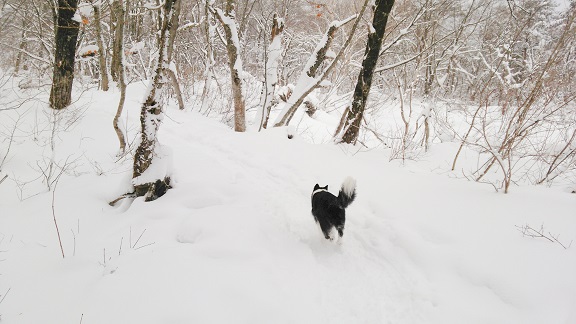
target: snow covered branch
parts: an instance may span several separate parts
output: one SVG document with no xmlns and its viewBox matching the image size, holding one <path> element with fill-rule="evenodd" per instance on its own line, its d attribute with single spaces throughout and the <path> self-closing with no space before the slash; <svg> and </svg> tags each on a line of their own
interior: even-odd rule
<svg viewBox="0 0 576 324">
<path fill-rule="evenodd" d="M 283 110 L 276 120 L 275 127 L 286 125 L 290 122 L 298 107 L 302 104 L 306 97 L 324 81 L 328 74 L 332 71 L 343 54 L 344 50 L 349 46 L 359 22 L 367 6 L 369 0 L 366 0 L 359 14 L 350 17 L 341 21 L 333 21 L 322 39 L 317 45 L 315 50 L 310 57 L 299 78 L 293 93 Z M 336 29 L 354 19 L 356 18 L 355 22 L 351 30 L 345 43 L 342 47 L 339 52 L 334 58 L 331 63 L 321 75 L 316 76 L 316 69 L 312 68 L 317 64 L 318 59 L 325 60 L 327 51 L 323 49 L 331 44 L 330 34 L 334 34 Z"/>
</svg>

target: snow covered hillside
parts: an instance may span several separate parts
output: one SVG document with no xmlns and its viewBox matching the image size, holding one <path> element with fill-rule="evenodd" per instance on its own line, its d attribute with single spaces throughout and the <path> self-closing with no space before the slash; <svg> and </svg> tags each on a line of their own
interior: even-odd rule
<svg viewBox="0 0 576 324">
<path fill-rule="evenodd" d="M 447 171 L 459 143 L 439 143 L 418 161 L 390 162 L 387 150 L 337 145 L 324 141 L 321 122 L 310 120 L 305 133 L 288 140 L 286 127 L 257 132 L 235 133 L 218 121 L 170 106 L 159 133 L 160 142 L 171 150 L 173 189 L 156 201 L 146 203 L 140 198 L 111 207 L 107 203 L 129 190 L 132 157 L 117 158 L 118 143 L 112 125 L 119 95 L 90 90 L 70 108 L 57 115 L 43 105 L 31 100 L 19 109 L 0 113 L 2 132 L 14 135 L 0 177 L 9 176 L 0 186 L 0 324 L 49 323 L 381 323 L 576 324 L 576 244 L 569 245 L 576 237 L 576 196 L 564 187 L 524 186 L 514 188 L 510 194 L 495 193 L 493 186 L 466 181 L 460 174 Z M 310 195 L 316 182 L 336 194 L 347 175 L 356 178 L 358 197 L 349 209 L 342 245 L 326 241 L 310 215 Z M 124 115 L 130 143 L 136 136 L 143 85 L 130 86 Z M 527 225 L 562 243 L 525 236 L 521 232 Z M 64 258 L 61 252 L 55 221 L 60 233 Z M 6 152 L 10 141 L 3 141 L 2 152 Z M 53 190 L 47 191 L 46 179 Z"/>
</svg>

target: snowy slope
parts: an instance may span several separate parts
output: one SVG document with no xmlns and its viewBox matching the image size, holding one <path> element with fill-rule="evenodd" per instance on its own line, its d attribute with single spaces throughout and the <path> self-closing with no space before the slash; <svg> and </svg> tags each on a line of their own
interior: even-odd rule
<svg viewBox="0 0 576 324">
<path fill-rule="evenodd" d="M 128 190 L 132 158 L 116 158 L 117 142 L 111 124 L 119 95 L 89 91 L 63 119 L 77 121 L 57 132 L 55 161 L 74 161 L 58 182 L 54 193 L 46 192 L 39 180 L 22 184 L 39 176 L 38 168 L 50 157 L 50 111 L 41 105 L 28 105 L 18 131 L 18 138 L 2 171 L 11 177 L 0 186 L 0 323 L 455 323 L 576 323 L 576 245 L 567 249 L 544 239 L 524 237 L 516 227 L 528 224 L 535 227 L 543 226 L 566 243 L 576 238 L 576 197 L 559 188 L 517 187 L 508 195 L 495 193 L 492 187 L 456 178 L 436 165 L 416 162 L 401 166 L 388 160 L 389 152 L 329 144 L 312 144 L 312 131 L 289 140 L 285 128 L 239 134 L 222 124 L 192 112 L 182 112 L 170 107 L 160 131 L 161 142 L 172 150 L 174 188 L 158 200 L 146 204 L 140 199 L 110 207 L 107 203 Z M 349 174 L 357 180 L 358 199 L 350 206 L 342 245 L 324 241 L 310 214 L 310 197 L 314 184 L 327 185 L 334 194 Z M 131 140 L 136 136 L 139 106 L 143 85 L 130 86 L 125 116 Z M 426 160 L 449 162 L 458 144 L 448 143 L 435 145 Z M 57 220 L 66 257 L 62 258 L 53 219 Z M 12 123 L 2 114 L 3 125 Z"/>
</svg>

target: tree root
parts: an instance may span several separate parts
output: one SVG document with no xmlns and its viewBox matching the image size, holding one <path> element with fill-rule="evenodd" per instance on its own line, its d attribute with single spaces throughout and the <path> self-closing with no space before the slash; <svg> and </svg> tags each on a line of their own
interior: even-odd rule
<svg viewBox="0 0 576 324">
<path fill-rule="evenodd" d="M 131 198 L 144 197 L 146 202 L 154 201 L 164 195 L 168 190 L 172 188 L 170 184 L 171 180 L 170 177 L 166 177 L 162 180 L 157 180 L 154 182 L 147 183 L 138 185 L 134 187 L 134 192 L 126 193 L 117 198 L 109 203 L 110 206 L 115 206 L 116 203 L 126 198 Z"/>
</svg>

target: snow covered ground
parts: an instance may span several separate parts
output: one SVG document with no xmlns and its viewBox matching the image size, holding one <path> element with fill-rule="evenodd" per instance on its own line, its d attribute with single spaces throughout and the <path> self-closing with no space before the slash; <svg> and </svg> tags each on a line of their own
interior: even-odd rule
<svg viewBox="0 0 576 324">
<path fill-rule="evenodd" d="M 129 190 L 132 157 L 116 158 L 118 144 L 112 125 L 119 94 L 86 91 L 74 106 L 57 116 L 59 126 L 53 131 L 53 112 L 32 100 L 17 110 L 0 112 L 0 124 L 5 135 L 18 124 L 1 176 L 10 177 L 0 184 L 0 323 L 437 323 L 576 324 L 576 243 L 567 249 L 546 239 L 522 236 L 518 226 L 542 227 L 568 246 L 576 237 L 576 196 L 565 187 L 524 186 L 512 188 L 511 194 L 496 193 L 491 185 L 470 182 L 448 169 L 459 143 L 436 144 L 418 161 L 390 162 L 387 149 L 362 150 L 356 147 L 326 143 L 322 123 L 311 119 L 301 134 L 288 140 L 285 128 L 238 134 L 218 121 L 170 107 L 159 134 L 161 143 L 172 150 L 174 188 L 156 202 L 124 201 L 112 208 L 107 203 Z M 310 213 L 310 195 L 315 184 L 327 185 L 335 194 L 347 175 L 357 179 L 358 198 L 349 208 L 343 244 L 324 240 Z M 125 115 L 130 142 L 136 138 L 140 99 L 145 85 L 130 86 Z M 42 182 L 53 158 L 56 163 L 51 193 Z M 60 250 L 54 219 L 58 223 L 65 259 Z M 1 153 L 5 154 L 9 141 L 3 141 Z M 322 118 L 337 121 L 337 115 Z M 64 164 L 66 172 L 58 177 Z M 467 164 L 466 154 L 460 163 Z"/>
</svg>

